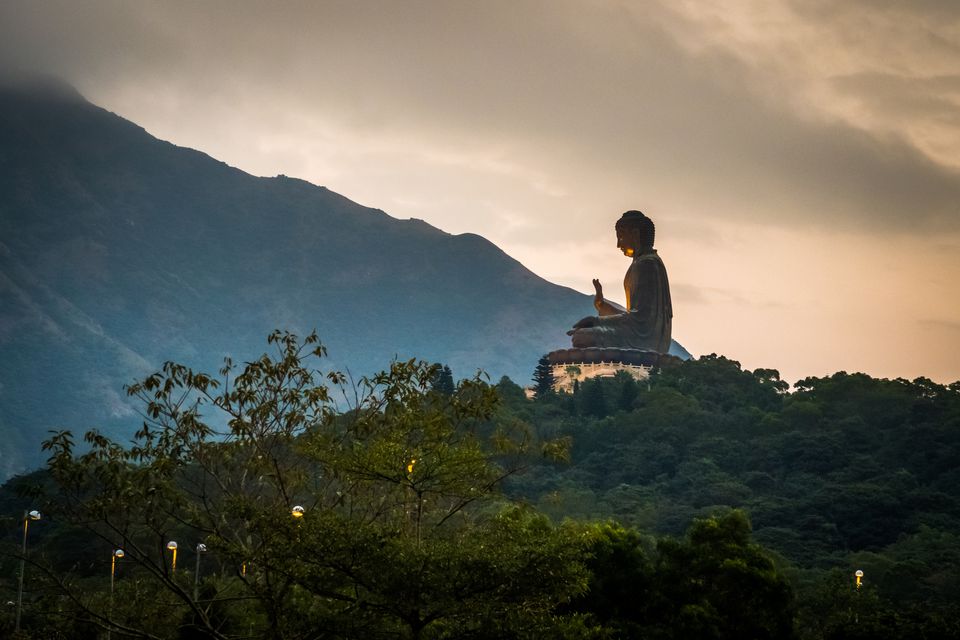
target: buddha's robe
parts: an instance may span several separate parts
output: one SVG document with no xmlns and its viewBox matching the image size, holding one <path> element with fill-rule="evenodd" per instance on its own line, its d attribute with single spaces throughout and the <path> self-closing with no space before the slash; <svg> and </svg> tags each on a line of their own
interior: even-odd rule
<svg viewBox="0 0 960 640">
<path fill-rule="evenodd" d="M 671 344 L 672 306 L 666 269 L 654 249 L 634 258 L 625 276 L 624 285 L 628 312 L 602 315 L 594 319 L 593 326 L 576 329 L 571 333 L 574 348 L 596 347 L 645 349 L 667 354 Z M 605 301 L 604 307 L 612 306 Z"/>
</svg>

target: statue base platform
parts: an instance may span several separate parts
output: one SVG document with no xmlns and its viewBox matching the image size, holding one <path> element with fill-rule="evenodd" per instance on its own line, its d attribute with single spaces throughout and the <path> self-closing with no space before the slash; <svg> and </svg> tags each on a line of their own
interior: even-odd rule
<svg viewBox="0 0 960 640">
<path fill-rule="evenodd" d="M 681 361 L 676 357 L 650 350 L 594 347 L 595 348 L 573 348 L 557 350 L 547 354 L 547 358 L 551 365 L 554 380 L 553 391 L 569 393 L 573 391 L 574 383 L 596 377 L 612 377 L 622 370 L 639 381 L 648 378 L 652 369 Z"/>
</svg>

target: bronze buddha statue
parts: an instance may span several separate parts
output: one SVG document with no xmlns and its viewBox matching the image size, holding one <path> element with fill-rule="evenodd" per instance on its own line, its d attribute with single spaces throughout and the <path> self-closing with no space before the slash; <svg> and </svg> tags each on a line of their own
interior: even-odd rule
<svg viewBox="0 0 960 640">
<path fill-rule="evenodd" d="M 672 306 L 666 269 L 653 247 L 655 232 L 654 223 L 640 211 L 627 211 L 616 223 L 617 245 L 632 262 L 625 275 L 624 284 L 627 305 L 625 310 L 603 298 L 602 286 L 596 278 L 593 283 L 596 292 L 594 303 L 599 315 L 586 317 L 577 322 L 569 333 L 574 348 L 589 348 L 593 347 L 648 350 L 663 354 L 669 353 L 671 341 Z"/>
</svg>

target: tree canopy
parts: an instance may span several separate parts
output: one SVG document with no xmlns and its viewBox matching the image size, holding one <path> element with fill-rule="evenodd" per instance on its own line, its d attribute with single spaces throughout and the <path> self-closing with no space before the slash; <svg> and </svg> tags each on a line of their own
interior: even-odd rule
<svg viewBox="0 0 960 640">
<path fill-rule="evenodd" d="M 86 450 L 80 453 L 70 432 L 55 433 L 47 442 L 53 486 L 45 494 L 45 510 L 100 540 L 92 545 L 106 559 L 114 548 L 124 549 L 124 576 L 117 586 L 118 606 L 106 607 L 102 591 L 88 589 L 91 577 L 47 575 L 70 601 L 74 620 L 136 637 L 167 638 L 189 633 L 216 638 L 424 637 L 501 636 L 504 625 L 515 633 L 542 624 L 554 606 L 583 590 L 586 573 L 575 560 L 580 543 L 540 515 L 500 498 L 497 485 L 520 467 L 535 441 L 528 434 L 489 423 L 498 401 L 495 390 L 478 378 L 462 380 L 450 390 L 436 384 L 439 367 L 415 361 L 394 362 L 388 370 L 349 388 L 339 372 L 322 373 L 314 367 L 325 352 L 314 334 L 301 341 L 286 332 L 268 338 L 275 351 L 239 368 L 228 360 L 217 378 L 173 363 L 127 389 L 143 402 L 145 421 L 128 448 L 93 431 L 85 434 Z M 179 542 L 180 564 L 176 569 L 167 542 Z M 176 624 L 156 625 L 162 616 Z M 199 573 L 183 564 L 196 561 Z"/>
</svg>

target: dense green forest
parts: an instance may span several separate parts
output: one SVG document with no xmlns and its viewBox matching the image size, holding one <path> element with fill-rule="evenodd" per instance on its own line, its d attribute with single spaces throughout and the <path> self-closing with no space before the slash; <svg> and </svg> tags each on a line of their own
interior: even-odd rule
<svg viewBox="0 0 960 640">
<path fill-rule="evenodd" d="M 4 606 L 0 635 L 13 633 L 24 512 L 37 507 L 44 517 L 30 523 L 21 637 L 232 638 L 958 638 L 960 630 L 960 386 L 842 374 L 786 384 L 773 369 L 744 370 L 734 361 L 712 355 L 668 367 L 640 383 L 627 376 L 583 382 L 572 394 L 541 393 L 533 401 L 510 379 L 490 385 L 479 376 L 456 381 L 448 368 L 410 360 L 352 386 L 337 372 L 321 372 L 324 352 L 316 340 L 277 333 L 270 337 L 270 354 L 238 368 L 228 362 L 219 375 L 199 374 L 174 363 L 128 389 L 143 405 L 144 423 L 129 442 L 115 442 L 93 431 L 80 444 L 66 431 L 48 439 L 49 468 L 8 482 L 0 491 L 5 537 L 0 569 Z M 111 597 L 111 553 L 123 548 Z M 179 540 L 180 563 L 175 571 L 169 540 Z M 864 571 L 862 587 L 855 587 L 855 570 Z"/>
<path fill-rule="evenodd" d="M 586 381 L 572 394 L 541 394 L 536 402 L 525 401 L 518 387 L 503 379 L 499 385 L 509 416 L 535 424 L 540 434 L 570 438 L 573 450 L 568 464 L 539 464 L 509 482 L 509 494 L 529 500 L 550 517 L 592 521 L 608 519 L 657 535 L 681 535 L 693 519 L 738 509 L 750 515 L 754 540 L 772 553 L 796 591 L 800 632 L 807 637 L 823 637 L 828 610 L 841 615 L 855 569 L 866 572 L 860 605 L 869 598 L 879 631 L 870 630 L 869 637 L 919 637 L 920 632 L 960 635 L 957 606 L 960 582 L 960 384 L 941 385 L 924 378 L 888 380 L 841 372 L 829 377 L 803 379 L 790 388 L 773 369 L 742 370 L 738 362 L 711 354 L 664 370 L 639 383 L 627 375 Z"/>
</svg>

